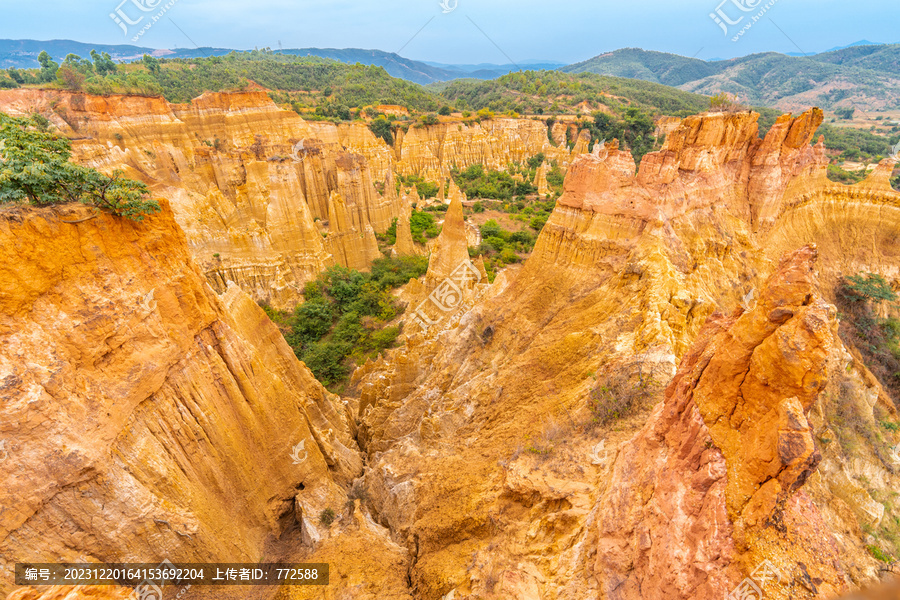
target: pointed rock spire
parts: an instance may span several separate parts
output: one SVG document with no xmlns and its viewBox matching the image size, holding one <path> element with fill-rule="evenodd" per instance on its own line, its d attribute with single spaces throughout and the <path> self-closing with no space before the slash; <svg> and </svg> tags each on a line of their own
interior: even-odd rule
<svg viewBox="0 0 900 600">
<path fill-rule="evenodd" d="M 460 265 L 469 260 L 467 237 L 461 196 L 452 199 L 443 224 L 441 233 L 437 239 L 432 252 L 426 277 L 426 288 L 435 285 L 452 274 Z"/>
<path fill-rule="evenodd" d="M 411 206 L 409 202 L 404 199 L 402 208 L 397 222 L 396 233 L 396 241 L 392 253 L 393 256 L 414 256 L 421 255 L 422 251 L 415 243 L 412 236 L 410 223 L 411 215 Z"/>
</svg>

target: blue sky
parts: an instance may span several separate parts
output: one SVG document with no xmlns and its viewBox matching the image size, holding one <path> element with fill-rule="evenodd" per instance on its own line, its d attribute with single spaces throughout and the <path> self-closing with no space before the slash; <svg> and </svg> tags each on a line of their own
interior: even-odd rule
<svg viewBox="0 0 900 600">
<path fill-rule="evenodd" d="M 879 42 L 900 42 L 900 4 L 894 0 L 724 0 L 620 0 L 574 0 L 550 2 L 543 0 L 442 0 L 452 11 L 444 13 L 438 0 L 175 0 L 175 4 L 135 44 L 157 48 L 209 46 L 249 49 L 256 47 L 323 47 L 354 47 L 398 51 L 405 57 L 448 63 L 506 63 L 538 59 L 571 63 L 622 47 L 639 47 L 701 58 L 729 58 L 763 51 L 816 52 L 864 39 Z M 62 39 L 111 44 L 133 43 L 110 17 L 123 0 L 0 0 L 0 38 Z M 743 23 L 730 27 L 727 37 L 710 16 L 716 9 L 733 21 L 744 15 Z M 775 3 L 736 43 L 729 39 L 769 2 Z M 120 9 L 131 16 L 141 14 L 130 3 L 145 2 L 161 7 L 172 0 L 128 0 Z"/>
</svg>

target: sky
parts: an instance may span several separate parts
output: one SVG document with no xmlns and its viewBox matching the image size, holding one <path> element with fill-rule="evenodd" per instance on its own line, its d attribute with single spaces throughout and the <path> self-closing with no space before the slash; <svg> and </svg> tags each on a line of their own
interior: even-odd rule
<svg viewBox="0 0 900 600">
<path fill-rule="evenodd" d="M 818 52 L 864 40 L 886 43 L 900 42 L 900 3 L 895 0 L 669 0 L 489 0 L 75 0 L 0 0 L 0 39 L 70 39 L 87 43 L 130 44 L 154 48 L 190 48 L 204 46 L 244 49 L 272 47 L 370 48 L 399 53 L 406 58 L 452 64 L 528 62 L 535 59 L 571 64 L 618 48 L 637 47 L 704 59 L 729 58 L 765 51 L 788 52 Z M 131 41 L 143 25 L 162 10 L 166 12 L 136 42 Z M 119 26 L 111 16 L 117 13 L 141 24 Z M 738 39 L 731 41 L 745 25 L 752 24 Z"/>
</svg>

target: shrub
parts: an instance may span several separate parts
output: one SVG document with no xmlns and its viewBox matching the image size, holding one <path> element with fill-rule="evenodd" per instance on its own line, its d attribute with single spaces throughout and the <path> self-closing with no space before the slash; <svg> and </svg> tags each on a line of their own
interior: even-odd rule
<svg viewBox="0 0 900 600">
<path fill-rule="evenodd" d="M 879 380 L 896 404 L 900 405 L 900 320 L 892 318 L 879 319 L 872 307 L 885 302 L 893 302 L 896 298 L 896 294 L 882 276 L 870 273 L 851 276 L 843 278 L 836 292 L 837 307 L 845 317 L 840 320 L 839 332 L 845 344 L 852 345 L 858 349 L 867 367 Z"/>
<path fill-rule="evenodd" d="M 545 160 L 546 156 L 542 153 L 539 153 L 534 156 L 530 158 L 526 161 L 527 166 L 531 169 L 535 169 L 541 166 Z"/>
<path fill-rule="evenodd" d="M 650 395 L 652 380 L 640 375 L 637 382 L 632 383 L 628 374 L 624 372 L 619 372 L 609 377 L 605 383 L 597 385 L 590 393 L 590 403 L 593 423 L 602 427 L 631 414 L 634 410 L 639 409 L 644 399 Z"/>
<path fill-rule="evenodd" d="M 875 300 L 876 302 L 887 301 L 892 302 L 897 300 L 897 295 L 891 288 L 887 281 L 882 276 L 872 273 L 866 274 L 852 275 L 845 278 L 845 282 L 846 290 L 850 292 L 849 298 L 854 301 L 863 300 Z"/>
<path fill-rule="evenodd" d="M 417 242 L 424 245 L 426 242 L 426 238 L 434 238 L 438 236 L 440 232 L 435 217 L 427 212 L 420 211 L 416 211 L 412 213 L 410 220 L 410 226 L 413 239 Z"/>
<path fill-rule="evenodd" d="M 882 549 L 877 546 L 873 545 L 867 545 L 866 548 L 869 552 L 875 559 L 886 563 L 890 563 L 894 561 L 893 557 L 884 552 Z"/>
<path fill-rule="evenodd" d="M 330 330 L 333 322 L 334 316 L 331 306 L 321 298 L 315 301 L 308 301 L 296 307 L 292 324 L 294 332 L 304 344 L 318 340 Z"/>
<path fill-rule="evenodd" d="M 368 126 L 375 136 L 384 140 L 389 146 L 393 146 L 394 142 L 391 123 L 382 115 L 373 120 Z"/>
<path fill-rule="evenodd" d="M 539 232 L 543 229 L 548 219 L 545 215 L 539 215 L 531 219 L 529 226 L 536 231 Z"/>
<path fill-rule="evenodd" d="M 301 359 L 324 385 L 328 386 L 345 379 L 349 373 L 349 368 L 341 363 L 347 355 L 349 349 L 343 345 L 333 342 L 317 342 L 309 345 L 307 349 L 302 355 Z"/>
<path fill-rule="evenodd" d="M 49 133 L 34 118 L 13 118 L 0 112 L 0 139 L 3 143 L 0 153 L 0 204 L 26 202 L 38 207 L 69 202 L 81 202 L 115 215 L 139 221 L 146 215 L 160 211 L 159 203 L 149 198 L 149 190 L 145 184 L 125 178 L 121 170 L 114 170 L 112 176 L 69 162 L 71 153 L 69 140 Z"/>
<path fill-rule="evenodd" d="M 518 262 L 519 258 L 515 251 L 511 248 L 506 248 L 502 249 L 500 256 L 500 260 L 506 264 L 510 264 Z"/>
<path fill-rule="evenodd" d="M 383 324 L 394 319 L 403 312 L 403 307 L 396 302 L 390 290 L 424 274 L 427 269 L 428 259 L 424 257 L 404 257 L 398 259 L 384 258 L 373 261 L 372 271 L 368 274 L 340 267 L 332 267 L 323 272 L 316 281 L 307 284 L 303 292 L 306 302 L 296 307 L 290 317 L 279 311 L 263 306 L 270 318 L 276 323 L 295 353 L 327 387 L 345 381 L 353 363 L 392 346 L 400 333 L 400 327 L 385 328 Z"/>
<path fill-rule="evenodd" d="M 335 511 L 330 508 L 325 508 L 320 514 L 319 520 L 322 525 L 329 527 L 333 523 L 336 517 Z"/>
<path fill-rule="evenodd" d="M 371 276 L 380 286 L 388 288 L 395 288 L 406 284 L 411 279 L 420 277 L 427 271 L 428 261 L 427 257 L 412 256 L 393 259 L 376 259 L 373 263 L 371 269 Z"/>
<path fill-rule="evenodd" d="M 483 238 L 496 237 L 504 240 L 508 233 L 498 224 L 496 220 L 492 219 L 487 221 L 487 222 L 479 228 Z"/>
</svg>

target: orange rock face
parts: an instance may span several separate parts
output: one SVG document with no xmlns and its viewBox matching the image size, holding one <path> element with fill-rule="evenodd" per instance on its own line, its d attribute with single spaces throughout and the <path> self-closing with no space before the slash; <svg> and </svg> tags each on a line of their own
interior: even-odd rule
<svg viewBox="0 0 900 600">
<path fill-rule="evenodd" d="M 821 460 L 806 415 L 827 381 L 826 362 L 834 343 L 836 311 L 820 297 L 814 270 L 816 250 L 807 246 L 784 259 L 764 287 L 756 308 L 737 317 L 714 316 L 706 325 L 667 390 L 664 403 L 654 412 L 646 426 L 620 454 L 612 470 L 613 480 L 595 507 L 597 557 L 595 571 L 605 579 L 604 593 L 624 597 L 658 598 L 723 597 L 739 584 L 742 576 L 734 560 L 745 552 L 744 563 L 771 561 L 781 572 L 794 570 L 793 561 L 802 560 L 807 573 L 823 587 L 838 592 L 844 585 L 838 557 L 828 536 L 800 542 L 802 530 L 823 520 L 805 498 L 793 499 Z M 795 598 L 806 592 L 781 589 Z"/>
<path fill-rule="evenodd" d="M 315 538 L 320 526 L 312 515 L 345 499 L 342 489 L 363 467 L 354 438 L 355 425 L 341 399 L 327 392 L 298 360 L 260 308 L 234 284 L 218 297 L 191 261 L 188 245 L 165 201 L 162 213 L 139 224 L 104 215 L 75 224 L 62 223 L 91 214 L 85 206 L 50 209 L 6 209 L 0 217 L 0 434 L 6 450 L 0 465 L 0 595 L 10 591 L 13 564 L 26 561 L 119 562 L 261 559 L 267 543 L 291 526 Z"/>
<path fill-rule="evenodd" d="M 259 227 L 277 186 L 302 194 L 303 204 L 284 203 L 276 225 L 259 234 L 288 245 L 302 233 L 305 260 L 370 261 L 371 237 L 391 205 L 405 211 L 404 197 L 393 193 L 392 169 L 439 173 L 450 162 L 529 153 L 543 123 L 413 129 L 390 150 L 352 126 L 314 126 L 260 105 L 266 98 L 254 95 L 200 98 L 188 108 L 139 99 L 152 127 L 122 109 L 107 121 L 153 131 L 171 120 L 173 142 L 121 148 L 120 162 L 172 192 L 175 208 L 138 226 L 104 216 L 76 225 L 62 224 L 52 210 L 11 210 L 2 216 L 0 269 L 0 435 L 7 458 L 0 463 L 0 553 L 8 582 L 8 564 L 34 557 L 258 559 L 281 532 L 303 546 L 296 556 L 335 562 L 332 587 L 282 589 L 279 599 L 448 599 L 720 599 L 769 567 L 779 574 L 761 585 L 768 600 L 827 600 L 848 587 L 877 579 L 880 565 L 865 546 L 884 543 L 894 496 L 900 480 L 890 454 L 900 437 L 879 422 L 899 420 L 891 401 L 835 329 L 837 315 L 829 303 L 840 276 L 863 271 L 900 277 L 900 195 L 887 186 L 888 162 L 858 186 L 840 186 L 825 179 L 824 145 L 811 143 L 821 112 L 782 119 L 760 140 L 754 114 L 710 114 L 684 119 L 670 131 L 664 150 L 645 155 L 637 172 L 631 154 L 612 141 L 570 164 L 563 195 L 524 265 L 501 271 L 492 285 L 474 283 L 455 298 L 442 283 L 468 255 L 465 223 L 455 194 L 423 284 L 417 280 L 400 293 L 410 303 L 399 346 L 356 370 L 346 402 L 319 387 L 248 295 L 226 281 L 238 279 L 237 243 L 214 293 L 194 265 L 201 225 L 177 224 L 179 205 L 224 206 L 237 197 L 242 211 L 216 228 Z M 453 310 L 427 314 L 435 323 L 415 329 L 410 312 L 436 292 Z M 295 151 L 290 136 L 303 141 L 300 166 L 269 160 L 277 133 L 279 153 Z M 270 289 L 277 277 L 248 269 L 240 285 Z M 87 151 L 100 135 L 91 133 L 78 156 L 101 166 L 114 162 Z M 184 191 L 193 166 L 214 188 Z M 368 196 L 366 169 L 385 181 L 385 193 Z M 215 147 L 215 131 L 231 131 L 225 158 Z M 186 140 L 180 120 L 195 129 L 213 145 Z M 246 265 L 260 264 L 255 244 L 247 242 Z M 330 526 L 315 517 L 328 506 L 338 513 Z M 495 152 L 493 136 L 521 136 Z M 276 120 L 284 132 L 263 133 L 266 121 Z M 565 137 L 569 126 L 556 124 L 550 134 Z M 60 208 L 64 216 L 84 214 L 84 208 Z M 225 230 L 209 227 L 209 244 Z"/>
<path fill-rule="evenodd" d="M 304 283 L 333 263 L 364 270 L 378 254 L 373 232 L 383 232 L 400 212 L 399 200 L 377 194 L 372 169 L 380 175 L 392 166 L 391 150 L 363 125 L 308 124 L 293 112 L 278 109 L 264 92 L 205 94 L 188 105 L 171 105 L 160 99 L 129 96 L 102 97 L 44 90 L 24 90 L 0 95 L 0 111 L 16 114 L 42 113 L 65 134 L 73 138 L 74 159 L 103 171 L 124 168 L 129 176 L 147 182 L 155 195 L 169 199 L 179 225 L 186 232 L 194 259 L 204 271 L 211 285 L 221 293 L 232 280 L 253 297 L 280 306 L 294 306 Z M 335 209 L 330 201 L 335 193 L 343 200 L 343 207 Z M 328 236 L 324 238 L 317 224 L 326 224 Z M 334 209 L 339 213 L 337 222 L 331 224 Z"/>
<path fill-rule="evenodd" d="M 900 195 L 885 184 L 886 168 L 863 184 L 845 187 L 826 180 L 823 144 L 810 144 L 822 113 L 814 110 L 795 118 L 783 118 L 759 140 L 755 114 L 711 114 L 683 119 L 660 152 L 645 155 L 637 172 L 632 157 L 612 142 L 570 164 L 564 191 L 527 262 L 516 272 L 506 272 L 463 313 L 407 340 L 404 346 L 358 370 L 353 379 L 360 391 L 361 443 L 370 454 L 365 477 L 370 507 L 410 550 L 414 586 L 424 597 L 487 598 L 722 598 L 770 562 L 782 578 L 765 586 L 765 598 L 828 598 L 879 575 L 862 530 L 879 519 L 878 501 L 900 483 L 876 444 L 858 442 L 858 457 L 820 440 L 834 440 L 833 398 L 857 398 L 873 440 L 879 436 L 872 408 L 897 413 L 834 332 L 836 313 L 829 303 L 838 275 L 872 271 L 897 277 Z M 598 397 L 627 394 L 637 381 L 671 383 L 648 418 L 627 412 L 609 428 L 592 426 Z"/>
</svg>

